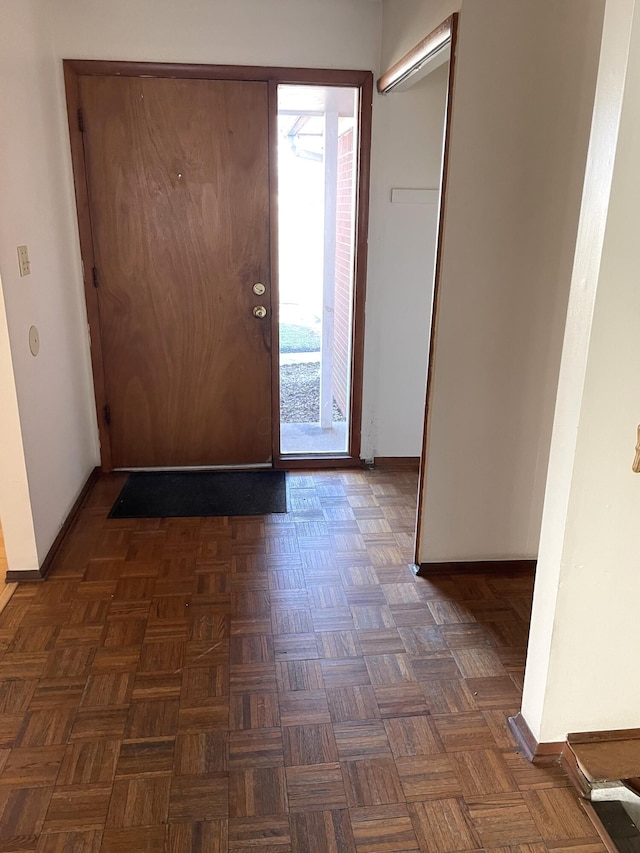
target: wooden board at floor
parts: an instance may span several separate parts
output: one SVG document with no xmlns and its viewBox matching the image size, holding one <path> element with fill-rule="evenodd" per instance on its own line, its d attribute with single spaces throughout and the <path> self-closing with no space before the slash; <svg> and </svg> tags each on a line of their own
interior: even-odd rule
<svg viewBox="0 0 640 853">
<path fill-rule="evenodd" d="M 4 541 L 3 531 L 1 521 L 0 524 L 0 584 L 4 583 L 4 582 L 8 568 L 7 560 Z"/>
<path fill-rule="evenodd" d="M 17 587 L 17 583 L 5 583 L 6 576 L 8 569 L 8 562 L 5 547 L 3 531 L 1 521 L 0 523 L 0 614 L 3 611 Z"/>
<path fill-rule="evenodd" d="M 603 740 L 603 742 L 570 744 L 571 748 L 575 754 L 582 772 L 592 782 L 615 781 L 640 775 L 640 738 L 631 736 L 613 740 Z"/>
</svg>

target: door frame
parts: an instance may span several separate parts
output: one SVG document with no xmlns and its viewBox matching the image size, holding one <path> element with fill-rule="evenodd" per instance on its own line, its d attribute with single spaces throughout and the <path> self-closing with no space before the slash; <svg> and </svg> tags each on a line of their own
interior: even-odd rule
<svg viewBox="0 0 640 853">
<path fill-rule="evenodd" d="M 377 82 L 377 90 L 382 94 L 391 94 L 393 90 L 402 91 L 402 86 L 413 78 L 417 81 L 436 68 L 446 55 L 449 61 L 442 154 L 435 264 L 433 275 L 433 292 L 429 333 L 429 342 L 422 443 L 418 484 L 416 523 L 414 542 L 414 572 L 419 575 L 423 520 L 425 512 L 424 495 L 428 473 L 427 464 L 432 422 L 432 395 L 437 351 L 443 253 L 449 171 L 450 148 L 458 42 L 459 16 L 457 11 L 446 19 L 392 66 L 384 72 Z"/>
<path fill-rule="evenodd" d="M 272 466 L 278 469 L 360 466 L 364 341 L 365 298 L 367 266 L 372 102 L 373 98 L 373 73 L 366 71 L 250 66 L 242 66 L 65 59 L 63 66 L 84 286 L 90 337 L 91 355 L 102 469 L 105 473 L 113 470 L 109 430 L 103 354 L 100 330 L 98 299 L 93 277 L 95 264 L 88 188 L 86 177 L 81 105 L 79 91 L 79 77 L 89 75 L 251 81 L 268 83 L 269 135 L 270 257 L 272 308 L 279 306 L 278 267 L 277 174 L 277 88 L 279 84 L 322 85 L 353 87 L 359 90 L 359 141 L 356 201 L 350 407 L 350 436 L 348 452 L 324 457 L 283 457 L 280 449 L 279 360 L 273 356 L 279 352 L 279 323 L 277 310 L 271 310 L 272 442 Z"/>
</svg>

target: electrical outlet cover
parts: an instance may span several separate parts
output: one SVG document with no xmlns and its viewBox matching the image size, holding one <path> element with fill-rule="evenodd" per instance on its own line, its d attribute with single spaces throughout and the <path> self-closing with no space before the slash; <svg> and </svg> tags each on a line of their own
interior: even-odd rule
<svg viewBox="0 0 640 853">
<path fill-rule="evenodd" d="M 19 264 L 20 276 L 22 277 L 30 275 L 30 263 L 28 253 L 28 247 L 25 245 L 21 246 L 18 246 L 17 249 Z"/>
</svg>

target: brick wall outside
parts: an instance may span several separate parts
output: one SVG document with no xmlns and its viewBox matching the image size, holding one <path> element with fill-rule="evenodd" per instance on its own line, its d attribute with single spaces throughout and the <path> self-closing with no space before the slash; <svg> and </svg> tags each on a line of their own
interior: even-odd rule
<svg viewBox="0 0 640 853">
<path fill-rule="evenodd" d="M 335 287 L 334 339 L 334 365 L 333 390 L 335 401 L 343 413 L 347 414 L 348 394 L 348 385 L 350 373 L 351 304 L 352 300 L 353 240 L 354 227 L 353 216 L 354 157 L 353 153 L 354 133 L 352 128 L 338 138 L 338 174 L 336 232 Z"/>
</svg>

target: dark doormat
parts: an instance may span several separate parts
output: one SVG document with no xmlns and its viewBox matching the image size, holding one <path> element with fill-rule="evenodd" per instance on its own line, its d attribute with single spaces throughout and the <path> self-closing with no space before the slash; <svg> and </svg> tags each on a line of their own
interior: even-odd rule
<svg viewBox="0 0 640 853">
<path fill-rule="evenodd" d="M 262 515 L 273 513 L 286 513 L 287 507 L 285 471 L 264 470 L 258 471 L 138 472 L 130 474 L 110 513 L 108 518 L 147 518 Z"/>
</svg>

